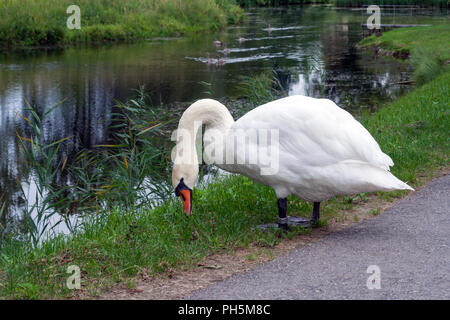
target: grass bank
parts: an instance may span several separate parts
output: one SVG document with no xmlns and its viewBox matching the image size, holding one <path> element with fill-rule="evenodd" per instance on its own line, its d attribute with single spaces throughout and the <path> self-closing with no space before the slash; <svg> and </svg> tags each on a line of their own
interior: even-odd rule
<svg viewBox="0 0 450 320">
<path fill-rule="evenodd" d="M 450 61 L 450 44 L 448 40 L 450 37 L 450 24 L 442 24 L 432 26 L 395 29 L 385 33 L 380 37 L 373 35 L 363 40 L 360 44 L 364 47 L 375 47 L 381 54 L 402 57 L 410 57 L 410 61 L 415 69 L 415 79 L 420 84 L 426 83 L 441 73 L 449 71 Z"/>
<path fill-rule="evenodd" d="M 57 1 L 47 0 L 0 0 L 0 47 L 30 47 L 68 45 L 88 43 L 100 43 L 114 41 L 131 41 L 160 36 L 176 36 L 209 30 L 217 30 L 231 23 L 238 23 L 242 17 L 242 11 L 233 0 L 192 0 L 188 1 L 168 0 L 130 0 L 126 1 L 104 0 L 79 0 L 75 3 L 70 0 L 61 0 Z M 71 4 L 79 5 L 81 12 L 81 30 L 69 30 L 66 25 L 69 15 L 66 11 Z"/>
<path fill-rule="evenodd" d="M 277 216 L 276 197 L 273 190 L 254 183 L 245 177 L 230 176 L 212 184 L 206 189 L 194 189 L 194 215 L 187 219 L 182 213 L 181 203 L 176 199 L 172 199 L 153 209 L 143 207 L 129 212 L 118 209 L 92 216 L 69 238 L 61 236 L 49 241 L 44 241 L 40 247 L 35 248 L 11 239 L 0 251 L 0 298 L 54 298 L 75 297 L 79 295 L 96 295 L 106 288 L 118 282 L 126 282 L 133 286 L 132 278 L 167 273 L 174 269 L 185 269 L 193 267 L 209 254 L 223 250 L 232 251 L 236 248 L 252 246 L 272 247 L 283 238 L 310 231 L 299 228 L 284 235 L 277 231 L 263 232 L 252 228 L 257 224 L 275 221 Z M 383 108 L 373 115 L 363 117 L 362 122 L 379 143 L 383 151 L 390 155 L 394 161 L 393 173 L 417 188 L 422 175 L 431 175 L 442 167 L 448 166 L 449 140 L 448 106 L 450 102 L 450 74 L 448 72 Z M 356 200 L 363 201 L 372 195 L 362 194 L 353 197 L 339 197 L 330 200 L 323 205 L 322 225 L 326 225 L 328 219 L 343 216 L 353 205 Z M 80 266 L 82 291 L 70 290 L 65 286 L 68 277 L 67 268 L 71 265 Z M 308 217 L 312 209 L 310 204 L 291 197 L 289 201 L 289 209 L 292 214 Z M 380 194 L 384 198 L 403 196 L 402 192 Z"/>
</svg>

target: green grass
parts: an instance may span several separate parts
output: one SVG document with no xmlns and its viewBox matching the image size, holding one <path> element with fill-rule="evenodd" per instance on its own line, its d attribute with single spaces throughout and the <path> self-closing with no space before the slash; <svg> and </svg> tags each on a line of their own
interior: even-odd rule
<svg viewBox="0 0 450 320">
<path fill-rule="evenodd" d="M 0 0 L 0 47 L 26 47 L 67 45 L 83 43 L 101 43 L 111 41 L 131 41 L 158 36 L 173 36 L 210 30 L 217 30 L 230 23 L 236 23 L 242 19 L 242 10 L 231 0 L 192 0 L 188 1 L 170 0 L 130 0 L 126 1 L 106 0 L 79 0 L 75 3 L 70 0 L 60 0 L 56 1 L 48 0 Z M 81 10 L 81 30 L 69 30 L 66 26 L 66 22 L 69 16 L 65 10 L 72 4 L 78 5 Z"/>
<path fill-rule="evenodd" d="M 380 37 L 371 36 L 362 41 L 361 45 L 366 47 L 373 46 L 380 48 L 385 51 L 398 53 L 399 56 L 410 56 L 410 61 L 415 69 L 414 78 L 420 84 L 426 83 L 441 73 L 449 70 L 450 54 L 450 44 L 448 40 L 450 37 L 450 24 L 441 24 L 427 27 L 419 27 L 395 29 L 385 33 Z"/>
<path fill-rule="evenodd" d="M 423 47 L 429 52 L 439 56 L 441 60 L 450 60 L 450 44 L 448 40 L 450 37 L 450 24 L 440 24 L 427 27 L 416 27 L 395 29 L 385 33 L 380 37 L 372 36 L 364 39 L 361 43 L 364 46 L 372 46 L 374 45 L 387 50 L 404 50 L 409 53 L 414 49 Z"/>
<path fill-rule="evenodd" d="M 83 274 L 82 285 L 89 294 L 96 294 L 96 290 L 140 274 L 153 274 L 167 271 L 171 268 L 180 268 L 193 266 L 208 254 L 223 249 L 231 250 L 236 247 L 246 246 L 250 243 L 256 243 L 262 247 L 275 245 L 279 240 L 280 235 L 276 231 L 266 232 L 251 229 L 258 223 L 275 220 L 276 209 L 275 194 L 270 189 L 254 184 L 244 177 L 232 177 L 213 184 L 206 190 L 195 189 L 195 214 L 190 218 L 185 217 L 178 199 L 170 200 L 153 210 L 145 209 L 127 213 L 120 210 L 114 210 L 108 214 L 93 216 L 69 239 L 61 237 L 43 243 L 42 247 L 33 249 L 17 242 L 12 242 L 3 248 L 0 260 L 0 296 L 12 298 L 45 298 L 69 296 L 74 293 L 65 287 L 67 277 L 66 270 L 68 266 L 74 264 L 80 266 Z"/>
<path fill-rule="evenodd" d="M 67 289 L 65 285 L 67 277 L 66 270 L 69 265 L 77 265 L 81 268 L 83 294 L 94 295 L 117 282 L 133 283 L 133 277 L 149 274 L 165 273 L 174 268 L 191 268 L 205 257 L 214 252 L 252 245 L 267 247 L 275 246 L 283 237 L 291 237 L 300 232 L 309 232 L 300 228 L 282 236 L 278 231 L 263 232 L 253 227 L 257 224 L 276 221 L 277 212 L 276 197 L 272 189 L 256 184 L 243 176 L 228 176 L 204 189 L 194 189 L 194 215 L 188 218 L 184 216 L 180 201 L 172 199 L 153 209 L 145 207 L 128 212 L 118 209 L 92 216 L 70 237 L 60 236 L 52 240 L 43 242 L 41 247 L 36 248 L 11 239 L 2 249 L 0 256 L 0 297 L 33 299 L 77 296 L 77 292 Z M 415 187 L 420 183 L 419 177 L 425 174 L 431 174 L 442 167 L 448 166 L 449 139 L 447 135 L 450 131 L 448 117 L 450 73 L 446 72 L 432 81 L 385 107 L 373 115 L 364 117 L 362 121 L 378 142 L 383 150 L 393 158 L 395 165 L 392 170 L 395 175 Z M 321 225 L 326 225 L 328 219 L 333 217 L 344 220 L 347 212 L 357 203 L 366 200 L 367 195 L 362 194 L 355 197 L 338 197 L 323 204 Z M 308 217 L 312 210 L 311 204 L 289 197 L 289 213 Z M 382 193 L 385 197 L 400 197 L 404 192 Z"/>
<path fill-rule="evenodd" d="M 418 173 L 430 173 L 436 168 L 448 165 L 448 155 L 450 144 L 448 133 L 450 132 L 449 110 L 450 100 L 450 72 L 446 72 L 439 77 L 397 100 L 379 111 L 372 116 L 361 121 L 378 142 L 384 152 L 390 155 L 394 161 L 395 165 L 392 169 L 393 173 L 402 180 L 411 182 L 414 184 L 418 182 Z"/>
</svg>

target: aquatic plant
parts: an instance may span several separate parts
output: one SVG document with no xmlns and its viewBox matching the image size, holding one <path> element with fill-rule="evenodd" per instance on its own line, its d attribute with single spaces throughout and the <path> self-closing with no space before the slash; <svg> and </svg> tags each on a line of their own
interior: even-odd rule
<svg viewBox="0 0 450 320">
<path fill-rule="evenodd" d="M 144 205 L 151 206 L 155 203 L 165 199 L 172 192 L 168 180 L 169 155 L 166 141 L 159 137 L 160 129 L 170 121 L 167 111 L 158 111 L 165 109 L 151 107 L 148 102 L 148 97 L 141 88 L 136 99 L 131 99 L 126 103 L 116 102 L 116 112 L 112 113 L 113 118 L 110 127 L 110 138 L 108 143 L 98 145 L 93 149 L 80 151 L 74 163 L 68 168 L 73 181 L 71 191 L 67 196 L 72 203 L 71 207 L 82 211 L 95 212 L 119 207 L 125 210 L 132 210 Z"/>
<path fill-rule="evenodd" d="M 240 90 L 242 95 L 244 96 L 255 106 L 268 102 L 285 95 L 285 90 L 282 85 L 279 79 L 275 70 L 268 71 L 260 73 L 256 75 L 248 76 L 242 76 L 242 80 L 240 84 Z"/>
<path fill-rule="evenodd" d="M 61 103 L 41 114 L 34 108 L 30 106 L 20 115 L 32 129 L 29 135 L 17 132 L 18 141 L 23 155 L 24 170 L 17 182 L 25 203 L 20 207 L 25 228 L 21 240 L 30 241 L 36 246 L 45 238 L 53 235 L 52 231 L 60 222 L 65 222 L 69 229 L 74 229 L 68 218 L 70 214 L 86 214 L 104 212 L 119 208 L 131 212 L 144 205 L 151 207 L 156 203 L 166 198 L 172 191 L 166 176 L 169 165 L 168 148 L 158 140 L 158 130 L 169 122 L 167 112 L 157 111 L 149 105 L 147 96 L 141 88 L 136 99 L 132 99 L 125 103 L 117 102 L 110 127 L 110 138 L 107 143 L 96 146 L 92 149 L 83 149 L 74 156 L 61 151 L 62 144 L 72 136 L 49 142 L 45 141 L 43 125 L 46 117 L 58 107 Z M 0 207 L 0 217 L 4 215 L 6 203 Z M 68 177 L 63 183 L 59 180 L 63 173 Z"/>
<path fill-rule="evenodd" d="M 24 165 L 28 172 L 26 176 L 22 175 L 18 181 L 19 187 L 24 199 L 24 203 L 21 207 L 26 229 L 26 237 L 29 237 L 35 247 L 37 246 L 44 236 L 48 235 L 51 230 L 59 224 L 62 220 L 56 223 L 51 224 L 52 217 L 57 213 L 57 208 L 61 203 L 62 199 L 60 197 L 64 191 L 65 187 L 58 188 L 55 183 L 57 175 L 63 170 L 66 164 L 67 158 L 60 157 L 59 151 L 62 143 L 71 137 L 63 138 L 59 140 L 48 143 L 45 142 L 42 126 L 46 116 L 61 105 L 62 101 L 40 115 L 32 106 L 28 104 L 28 108 L 23 111 L 30 114 L 28 118 L 25 114 L 18 114 L 32 127 L 31 136 L 26 137 L 17 132 L 16 134 L 22 154 L 24 157 Z"/>
</svg>

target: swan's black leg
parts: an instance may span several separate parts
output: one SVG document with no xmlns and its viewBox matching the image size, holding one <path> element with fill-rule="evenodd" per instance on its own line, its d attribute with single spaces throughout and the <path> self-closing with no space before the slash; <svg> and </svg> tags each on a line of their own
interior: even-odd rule
<svg viewBox="0 0 450 320">
<path fill-rule="evenodd" d="M 319 221 L 320 215 L 320 202 L 314 202 L 313 213 L 312 212 L 311 222 L 313 223 L 317 223 Z"/>
<path fill-rule="evenodd" d="M 288 228 L 287 208 L 287 198 L 279 198 L 277 202 L 278 205 L 279 215 L 278 223 L 278 227 L 284 230 L 288 230 L 289 226 Z"/>
</svg>

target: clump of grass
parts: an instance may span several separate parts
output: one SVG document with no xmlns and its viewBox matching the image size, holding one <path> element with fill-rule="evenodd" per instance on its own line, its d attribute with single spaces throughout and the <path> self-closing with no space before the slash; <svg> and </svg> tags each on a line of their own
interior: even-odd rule
<svg viewBox="0 0 450 320">
<path fill-rule="evenodd" d="M 374 209 L 371 209 L 368 213 L 368 214 L 373 216 L 377 216 L 381 213 L 381 209 L 378 207 Z"/>
<path fill-rule="evenodd" d="M 444 69 L 442 61 L 438 57 L 434 55 L 430 52 L 421 47 L 413 49 L 411 54 L 410 61 L 414 68 L 414 78 L 416 82 L 420 85 L 430 81 L 439 75 Z"/>
<path fill-rule="evenodd" d="M 247 99 L 255 106 L 274 100 L 284 95 L 285 95 L 285 91 L 280 81 L 277 76 L 276 71 L 273 70 L 269 71 L 262 72 L 256 75 L 250 76 L 243 76 L 240 86 L 241 94 Z"/>
</svg>

